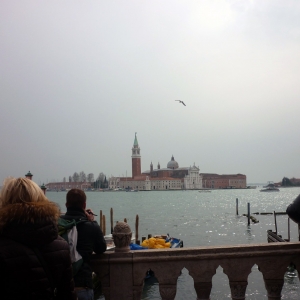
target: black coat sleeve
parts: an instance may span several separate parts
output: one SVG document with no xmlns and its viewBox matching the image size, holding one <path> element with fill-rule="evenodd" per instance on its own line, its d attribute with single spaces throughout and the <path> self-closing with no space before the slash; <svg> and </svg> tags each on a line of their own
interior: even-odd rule
<svg viewBox="0 0 300 300">
<path fill-rule="evenodd" d="M 105 252 L 107 248 L 106 242 L 104 238 L 103 234 L 100 227 L 96 221 L 93 222 L 94 228 L 94 243 L 93 250 L 96 254 L 100 254 Z"/>
</svg>

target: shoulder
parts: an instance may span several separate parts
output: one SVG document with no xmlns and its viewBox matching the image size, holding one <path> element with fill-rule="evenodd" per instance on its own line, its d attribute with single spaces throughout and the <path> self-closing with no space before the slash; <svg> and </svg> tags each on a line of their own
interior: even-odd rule
<svg viewBox="0 0 300 300">
<path fill-rule="evenodd" d="M 57 237 L 57 238 L 47 245 L 44 248 L 45 251 L 50 253 L 51 252 L 59 252 L 57 251 L 64 252 L 69 252 L 69 246 L 66 240 L 64 239 L 60 236 Z"/>
<path fill-rule="evenodd" d="M 58 236 L 53 242 L 53 244 L 58 246 L 64 249 L 69 249 L 69 247 L 68 243 L 65 239 L 60 236 Z"/>
<path fill-rule="evenodd" d="M 45 257 L 48 261 L 52 261 L 55 265 L 59 264 L 67 266 L 71 263 L 70 256 L 70 249 L 68 244 L 62 237 L 58 236 L 56 239 L 47 245 L 46 245 L 41 248 L 40 247 L 41 252 L 45 255 Z"/>
<path fill-rule="evenodd" d="M 82 224 L 85 224 L 83 225 L 92 229 L 96 230 L 100 229 L 100 227 L 98 223 L 96 222 L 98 221 L 94 221 L 84 220 L 83 219 Z"/>
<path fill-rule="evenodd" d="M 0 258 L 10 257 L 21 254 L 26 255 L 25 251 L 24 250 L 24 246 L 21 244 L 14 241 L 14 240 L 3 237 L 0 237 Z"/>
<path fill-rule="evenodd" d="M 101 231 L 100 227 L 96 221 L 83 221 L 78 224 L 77 227 L 79 234 L 82 233 L 86 234 L 87 236 L 92 237 L 92 236 L 96 238 L 97 237 L 100 235 L 102 235 L 102 231 Z"/>
</svg>

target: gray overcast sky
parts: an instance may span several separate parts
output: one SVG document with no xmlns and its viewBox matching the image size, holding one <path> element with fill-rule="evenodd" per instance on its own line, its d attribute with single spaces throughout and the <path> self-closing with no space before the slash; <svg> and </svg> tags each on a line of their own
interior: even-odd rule
<svg viewBox="0 0 300 300">
<path fill-rule="evenodd" d="M 131 149 L 136 131 L 141 149 L 142 170 L 148 170 L 151 160 L 156 167 L 158 161 L 165 168 L 173 153 L 181 168 L 194 164 L 200 167 L 200 172 L 225 174 L 240 173 L 246 174 L 248 183 L 255 182 L 280 181 L 283 176 L 300 178 L 300 116 L 300 1 L 262 0 L 146 1 L 70 1 L 2 0 L 0 4 L 0 99 L 1 181 L 8 176 L 22 176 L 30 170 L 38 183 L 61 179 L 77 172 L 112 175 L 131 175 Z M 187 106 L 177 103 L 174 99 L 182 99 Z"/>
</svg>

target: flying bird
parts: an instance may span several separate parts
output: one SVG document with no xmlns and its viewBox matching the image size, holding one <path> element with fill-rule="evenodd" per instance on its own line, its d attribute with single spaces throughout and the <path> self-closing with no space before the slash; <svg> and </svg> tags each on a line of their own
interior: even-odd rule
<svg viewBox="0 0 300 300">
<path fill-rule="evenodd" d="M 176 100 L 174 101 L 179 101 L 179 103 L 181 103 L 185 106 L 186 106 L 184 102 L 180 100 Z"/>
</svg>

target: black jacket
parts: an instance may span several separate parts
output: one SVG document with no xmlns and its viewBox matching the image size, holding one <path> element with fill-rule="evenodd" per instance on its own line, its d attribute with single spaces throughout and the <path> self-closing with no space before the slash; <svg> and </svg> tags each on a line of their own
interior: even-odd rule
<svg viewBox="0 0 300 300">
<path fill-rule="evenodd" d="M 78 236 L 77 246 L 77 250 L 83 259 L 83 264 L 81 268 L 78 272 L 74 277 L 75 285 L 77 287 L 84 287 L 93 288 L 92 277 L 92 272 L 91 268 L 89 264 L 92 253 L 100 254 L 106 251 L 106 242 L 101 231 L 100 227 L 96 221 L 92 222 L 88 221 L 88 220 L 83 209 L 72 207 L 68 207 L 66 214 L 60 217 L 69 220 L 75 220 L 76 222 L 80 220 L 85 220 L 86 222 L 79 223 L 77 226 Z"/>
<path fill-rule="evenodd" d="M 69 247 L 65 240 L 58 236 L 57 223 L 57 219 L 59 215 L 59 208 L 53 203 L 48 201 L 27 204 L 23 203 L 19 203 L 8 205 L 0 209 L 0 299 L 21 299 L 44 300 L 51 295 L 51 284 L 45 269 L 33 250 L 33 247 L 38 248 L 48 268 L 49 272 L 52 276 L 53 284 L 58 290 L 58 299 L 65 300 L 73 300 L 78 298 L 74 290 L 74 282 L 72 278 L 72 271 Z"/>
</svg>

